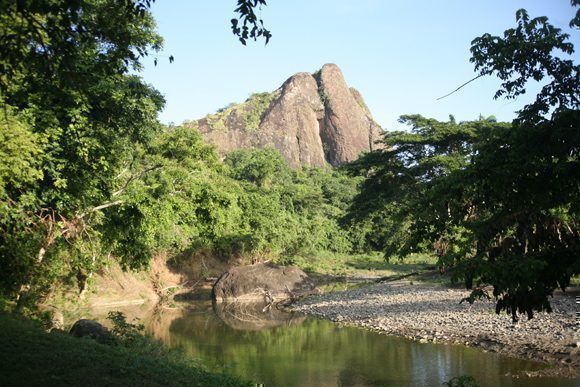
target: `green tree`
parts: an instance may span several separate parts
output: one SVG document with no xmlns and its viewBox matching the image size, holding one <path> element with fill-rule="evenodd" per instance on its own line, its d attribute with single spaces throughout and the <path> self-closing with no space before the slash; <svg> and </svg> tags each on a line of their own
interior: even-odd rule
<svg viewBox="0 0 580 387">
<path fill-rule="evenodd" d="M 510 126 L 487 119 L 458 124 L 452 119 L 446 124 L 416 116 L 406 116 L 401 119 L 412 126 L 411 133 L 388 133 L 385 137 L 386 150 L 369 154 L 348 168 L 353 172 L 367 176 L 351 210 L 354 219 L 383 214 L 394 221 L 395 227 L 387 227 L 386 252 L 404 255 L 419 249 L 432 249 L 438 253 L 441 265 L 456 266 L 456 277 L 464 279 L 468 288 L 476 287 L 470 298 L 488 296 L 480 285 L 493 284 L 493 295 L 497 301 L 497 313 L 505 309 L 516 321 L 520 312 L 532 318 L 534 310 L 550 310 L 548 298 L 556 288 L 566 289 L 572 275 L 580 273 L 579 217 L 580 189 L 579 169 L 580 125 L 578 93 L 580 89 L 579 66 L 554 54 L 555 49 L 569 55 L 574 51 L 566 36 L 543 17 L 530 19 L 524 9 L 516 13 L 518 27 L 505 32 L 503 38 L 486 34 L 472 42 L 472 59 L 480 76 L 496 74 L 503 82 L 495 97 L 514 98 L 524 92 L 529 79 L 546 82 L 534 101 L 523 108 Z"/>
<path fill-rule="evenodd" d="M 140 150 L 137 158 L 124 172 L 123 186 L 117 191 L 119 204 L 106 210 L 106 217 L 101 227 L 103 235 L 113 254 L 118 257 L 125 266 L 132 267 L 146 265 L 154 252 L 181 252 L 221 227 L 230 219 L 223 213 L 229 208 L 228 203 L 235 201 L 229 191 L 218 187 L 220 167 L 217 154 L 212 147 L 204 143 L 200 134 L 195 130 L 188 127 L 179 126 L 166 129 Z M 224 187 L 229 187 L 229 183 L 222 183 Z M 217 211 L 220 204 L 221 212 Z"/>
<path fill-rule="evenodd" d="M 289 169 L 287 164 L 280 153 L 275 149 L 244 149 L 230 152 L 226 157 L 225 162 L 231 169 L 231 176 L 236 179 L 248 181 L 256 184 L 261 187 L 271 185 L 272 181 L 275 177 L 280 178 L 280 175 L 289 173 Z"/>
<path fill-rule="evenodd" d="M 149 10 L 154 0 L 0 0 L 0 185 L 0 292 L 16 297 L 19 309 L 31 300 L 30 295 L 42 293 L 63 277 L 76 276 L 82 291 L 88 277 L 103 264 L 104 258 L 113 253 L 125 267 L 137 268 L 147 265 L 152 254 L 160 250 L 182 250 L 193 245 L 214 245 L 239 231 L 241 209 L 239 201 L 245 194 L 240 185 L 226 176 L 214 150 L 204 144 L 199 134 L 180 127 L 166 131 L 156 119 L 164 103 L 162 95 L 135 75 L 141 68 L 141 59 L 162 48 L 162 38 L 156 33 L 154 20 Z M 267 3 L 253 0 L 237 2 L 231 29 L 245 45 L 247 39 L 265 38 L 267 44 L 271 36 L 253 10 Z"/>
<path fill-rule="evenodd" d="M 1 54 L 0 99 L 4 113 L 2 128 L 7 144 L 3 151 L 12 156 L 2 159 L 2 170 L 12 170 L 1 175 L 3 217 L 0 226 L 0 263 L 5 291 L 17 291 L 21 306 L 32 286 L 47 287 L 54 272 L 65 270 L 80 272 L 94 268 L 99 247 L 99 228 L 106 210 L 118 206 L 126 181 L 122 171 L 134 161 L 140 144 L 146 144 L 160 129 L 156 116 L 164 102 L 160 94 L 128 71 L 140 69 L 139 60 L 149 52 L 161 49 L 161 39 L 156 33 L 153 18 L 147 10 L 149 2 L 104 0 L 47 1 L 2 1 L 0 20 L 0 50 Z M 22 146 L 24 151 L 19 157 L 11 150 L 16 146 Z M 13 165 L 22 166 L 15 171 Z"/>
<path fill-rule="evenodd" d="M 462 233 L 464 214 L 472 205 L 461 187 L 455 187 L 455 181 L 462 183 L 460 174 L 469 167 L 476 152 L 475 148 L 483 135 L 488 132 L 511 127 L 507 124 L 487 119 L 457 123 L 453 117 L 446 123 L 416 115 L 401 117 L 400 121 L 410 126 L 410 132 L 386 132 L 384 138 L 385 150 L 367 154 L 346 167 L 351 174 L 368 176 L 361 184 L 361 192 L 354 198 L 346 220 L 351 223 L 370 222 L 374 225 L 374 234 L 380 234 L 378 245 L 385 251 L 386 257 L 395 256 L 403 257 L 413 252 L 435 251 L 441 256 L 452 251 L 445 249 L 450 239 Z"/>
<path fill-rule="evenodd" d="M 526 313 L 530 319 L 534 310 L 551 310 L 548 299 L 555 288 L 565 289 L 569 284 L 571 276 L 580 273 L 580 206 L 580 134 L 579 65 L 556 54 L 558 50 L 563 54 L 573 54 L 573 46 L 568 40 L 569 36 L 549 23 L 546 17 L 530 18 L 523 8 L 516 13 L 517 28 L 506 30 L 503 37 L 496 37 L 486 34 L 472 42 L 472 61 L 481 74 L 498 76 L 503 82 L 495 97 L 513 98 L 525 92 L 526 82 L 533 79 L 545 83 L 535 100 L 520 111 L 511 131 L 489 135 L 477 151 L 470 177 L 481 219 L 474 229 L 478 244 L 478 253 L 471 274 L 494 286 L 494 296 L 498 299 L 497 311 L 506 310 L 517 321 L 517 312 Z"/>
<path fill-rule="evenodd" d="M 343 214 L 348 202 L 356 192 L 356 181 L 332 170 L 303 168 L 303 170 L 291 170 L 279 152 L 274 149 L 235 150 L 226 156 L 225 163 L 229 168 L 229 175 L 241 183 L 242 190 L 239 200 L 243 213 L 241 221 L 240 238 L 247 250 L 277 256 L 290 256 L 301 253 L 313 253 L 319 251 L 350 251 L 351 245 L 348 231 L 341 227 L 338 221 Z"/>
<path fill-rule="evenodd" d="M 526 92 L 526 85 L 530 80 L 546 82 L 537 95 L 535 101 L 527 105 L 519 112 L 516 123 L 535 124 L 546 120 L 548 114 L 554 115 L 571 110 L 577 110 L 580 105 L 578 92 L 579 80 L 578 74 L 580 66 L 576 64 L 570 59 L 562 59 L 555 51 L 570 55 L 574 52 L 573 44 L 568 41 L 569 36 L 548 22 L 547 17 L 538 17 L 531 20 L 525 8 L 516 12 L 517 27 L 505 31 L 503 37 L 486 34 L 473 40 L 471 50 L 472 56 L 471 61 L 480 75 L 494 75 L 502 81 L 500 89 L 495 93 L 494 98 L 504 97 L 508 99 L 513 99 Z"/>
</svg>

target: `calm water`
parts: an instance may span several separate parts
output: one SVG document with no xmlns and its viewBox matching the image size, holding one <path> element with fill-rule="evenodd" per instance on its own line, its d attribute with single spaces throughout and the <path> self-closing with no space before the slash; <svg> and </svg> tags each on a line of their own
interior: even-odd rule
<svg viewBox="0 0 580 387">
<path fill-rule="evenodd" d="M 351 327 L 340 327 L 327 321 L 271 310 L 262 313 L 261 307 L 249 307 L 237 308 L 232 306 L 213 308 L 209 302 L 193 302 L 190 310 L 132 311 L 126 314 L 131 317 L 141 314 L 141 319 L 152 334 L 169 345 L 181 347 L 188 356 L 202 359 L 204 363 L 213 368 L 218 368 L 268 386 L 438 386 L 453 377 L 467 374 L 475 377 L 480 386 L 579 386 L 576 381 L 561 379 L 514 378 L 504 375 L 527 370 L 537 370 L 543 368 L 541 364 L 508 358 L 457 345 L 422 344 L 404 339 L 379 334 Z"/>
</svg>

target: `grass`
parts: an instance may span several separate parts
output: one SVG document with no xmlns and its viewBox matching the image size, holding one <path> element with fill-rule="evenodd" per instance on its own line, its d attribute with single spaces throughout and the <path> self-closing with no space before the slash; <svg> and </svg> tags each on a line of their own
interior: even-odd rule
<svg viewBox="0 0 580 387">
<path fill-rule="evenodd" d="M 360 286 L 365 279 L 369 281 L 375 278 L 404 275 L 416 272 L 420 274 L 406 278 L 409 280 L 424 283 L 437 284 L 454 288 L 464 288 L 463 281 L 455 282 L 451 281 L 453 269 L 447 269 L 446 273 L 441 275 L 438 270 L 436 256 L 428 254 L 412 254 L 402 259 L 392 258 L 388 261 L 384 260 L 384 255 L 380 253 L 364 254 L 344 254 L 328 252 L 320 252 L 315 254 L 282 259 L 279 263 L 297 266 L 306 272 L 312 277 L 318 280 L 320 286 L 326 290 L 325 284 L 331 283 L 330 290 L 343 290 Z M 580 275 L 574 275 L 570 281 L 570 287 L 580 287 Z M 336 280 L 344 280 L 344 285 Z"/>
<path fill-rule="evenodd" d="M 425 254 L 417 254 L 411 255 L 402 260 L 396 259 L 392 259 L 387 262 L 382 254 L 378 253 L 370 254 L 358 254 L 354 255 L 325 252 L 306 257 L 298 256 L 294 257 L 287 262 L 299 267 L 311 275 L 322 276 L 364 278 L 374 278 L 409 274 L 415 272 L 420 272 L 428 270 L 432 270 L 437 261 L 436 257 Z"/>
<path fill-rule="evenodd" d="M 121 385 L 130 386 L 235 386 L 252 384 L 228 375 L 212 373 L 206 370 L 202 366 L 174 353 L 168 352 L 159 345 L 152 344 L 148 349 L 136 350 L 125 346 L 100 344 L 93 340 L 75 338 L 65 333 L 46 333 L 34 322 L 0 312 L 0 385 L 80 385 L 103 386 Z"/>
<path fill-rule="evenodd" d="M 420 273 L 405 278 L 413 282 L 437 284 L 448 287 L 457 287 L 458 285 L 451 282 L 450 274 L 441 275 L 437 269 L 437 257 L 427 254 L 411 254 L 403 259 L 393 258 L 386 262 L 382 253 L 362 254 L 342 254 L 327 252 L 320 252 L 315 255 L 307 256 L 297 256 L 283 259 L 279 263 L 287 265 L 293 265 L 300 268 L 316 281 L 319 288 L 325 292 L 336 291 L 341 291 L 367 285 L 378 278 L 403 276 L 413 273 Z"/>
<path fill-rule="evenodd" d="M 213 130 L 222 131 L 229 131 L 226 122 L 231 115 L 235 115 L 240 118 L 244 126 L 244 130 L 249 131 L 258 131 L 263 116 L 273 101 L 278 97 L 279 93 L 276 91 L 270 93 L 266 92 L 260 93 L 254 93 L 248 97 L 245 102 L 238 104 L 233 103 L 219 110 L 215 114 L 210 114 L 205 117 L 208 124 Z"/>
</svg>

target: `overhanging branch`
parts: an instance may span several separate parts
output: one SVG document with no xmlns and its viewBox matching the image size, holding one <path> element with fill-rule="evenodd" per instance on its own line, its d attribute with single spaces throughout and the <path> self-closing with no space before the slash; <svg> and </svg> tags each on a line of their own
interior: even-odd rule
<svg viewBox="0 0 580 387">
<path fill-rule="evenodd" d="M 443 96 L 436 99 L 436 100 L 440 100 L 449 96 L 453 94 L 458 91 L 465 86 L 470 83 L 487 74 L 481 74 L 477 76 L 464 83 L 460 86 L 454 90 L 447 94 Z"/>
<path fill-rule="evenodd" d="M 122 204 L 123 202 L 122 200 L 118 200 L 116 201 L 108 202 L 97 206 L 90 209 L 76 216 L 77 219 L 81 219 L 83 218 L 87 215 L 94 212 L 114 206 Z"/>
</svg>

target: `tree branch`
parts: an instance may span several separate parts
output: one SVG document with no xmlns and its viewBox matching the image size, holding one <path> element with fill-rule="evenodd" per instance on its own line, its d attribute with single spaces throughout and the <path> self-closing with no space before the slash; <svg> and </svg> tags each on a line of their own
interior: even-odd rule
<svg viewBox="0 0 580 387">
<path fill-rule="evenodd" d="M 158 164 L 148 168 L 135 175 L 133 175 L 127 180 L 123 186 L 123 187 L 116 191 L 111 194 L 112 197 L 118 196 L 126 190 L 130 183 L 139 178 L 140 178 L 149 172 L 162 167 L 162 164 Z"/>
<path fill-rule="evenodd" d="M 90 213 L 100 210 L 108 208 L 114 206 L 119 205 L 123 203 L 123 200 L 119 200 L 111 202 L 110 202 L 99 205 L 88 210 L 87 211 L 76 216 L 77 219 L 81 219 L 83 218 Z"/>
<path fill-rule="evenodd" d="M 453 94 L 458 91 L 465 86 L 470 83 L 487 74 L 479 74 L 479 75 L 475 77 L 464 83 L 460 86 L 451 92 L 443 96 L 436 99 L 436 100 L 440 100 L 449 96 Z"/>
</svg>

